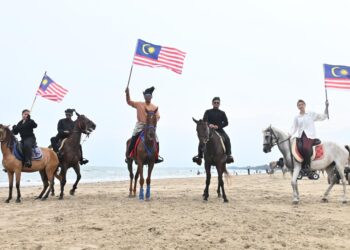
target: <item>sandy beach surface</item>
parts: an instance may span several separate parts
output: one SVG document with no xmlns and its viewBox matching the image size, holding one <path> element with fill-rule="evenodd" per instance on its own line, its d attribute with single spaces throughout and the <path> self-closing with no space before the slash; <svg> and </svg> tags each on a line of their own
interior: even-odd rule
<svg viewBox="0 0 350 250">
<path fill-rule="evenodd" d="M 329 203 L 320 203 L 321 197 L 327 187 L 326 178 L 322 176 L 318 181 L 306 180 L 299 181 L 301 200 L 299 206 L 292 205 L 290 177 L 283 179 L 282 174 L 270 175 L 231 176 L 230 184 L 225 186 L 229 201 L 226 205 L 216 196 L 217 178 L 212 178 L 209 201 L 201 201 L 205 181 L 204 177 L 180 179 L 152 180 L 152 200 L 144 203 L 136 198 L 128 198 L 128 181 L 116 182 L 80 184 L 75 196 L 69 196 L 69 190 L 72 185 L 68 184 L 63 202 L 52 196 L 46 201 L 37 201 L 32 198 L 40 192 L 41 187 L 22 187 L 22 203 L 18 204 L 13 201 L 9 204 L 0 203 L 0 245 L 1 249 L 148 249 L 350 249 L 350 203 L 344 205 L 340 201 L 342 190 L 340 185 L 336 185 L 331 193 Z M 0 200 L 4 201 L 7 197 L 8 192 L 7 188 L 0 188 Z M 56 189 L 60 188 L 56 183 Z"/>
</svg>

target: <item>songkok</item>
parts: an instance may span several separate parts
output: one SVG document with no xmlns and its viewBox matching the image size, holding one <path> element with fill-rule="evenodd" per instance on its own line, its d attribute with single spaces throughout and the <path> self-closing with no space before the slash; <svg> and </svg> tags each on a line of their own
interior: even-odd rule
<svg viewBox="0 0 350 250">
<path fill-rule="evenodd" d="M 143 93 L 144 95 L 148 94 L 152 95 L 153 92 L 155 88 L 153 86 L 151 87 L 146 89 Z"/>
</svg>

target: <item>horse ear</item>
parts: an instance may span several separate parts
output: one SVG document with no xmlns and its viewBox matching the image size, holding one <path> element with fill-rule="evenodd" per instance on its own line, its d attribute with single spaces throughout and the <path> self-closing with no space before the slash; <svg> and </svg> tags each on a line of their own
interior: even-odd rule
<svg viewBox="0 0 350 250">
<path fill-rule="evenodd" d="M 199 121 L 192 117 L 193 120 L 197 125 Z"/>
<path fill-rule="evenodd" d="M 78 118 L 80 115 L 76 110 L 75 110 L 74 111 Z"/>
</svg>

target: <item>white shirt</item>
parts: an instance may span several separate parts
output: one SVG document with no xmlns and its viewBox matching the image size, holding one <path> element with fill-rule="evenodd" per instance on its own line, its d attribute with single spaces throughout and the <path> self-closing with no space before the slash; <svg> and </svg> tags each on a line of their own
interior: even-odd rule
<svg viewBox="0 0 350 250">
<path fill-rule="evenodd" d="M 297 138 L 301 138 L 302 134 L 303 130 L 304 131 L 307 137 L 311 139 L 315 139 L 316 137 L 316 132 L 314 122 L 317 121 L 322 121 L 326 119 L 327 118 L 327 114 L 326 113 L 322 114 L 320 114 L 313 112 L 309 112 L 302 115 L 302 114 L 297 115 L 294 119 L 293 125 L 291 129 L 290 134 L 291 136 L 297 132 L 298 132 Z"/>
</svg>

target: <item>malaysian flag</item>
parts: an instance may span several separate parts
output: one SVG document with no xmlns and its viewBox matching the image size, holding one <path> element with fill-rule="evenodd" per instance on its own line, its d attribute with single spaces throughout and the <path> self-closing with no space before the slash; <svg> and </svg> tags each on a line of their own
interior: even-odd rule
<svg viewBox="0 0 350 250">
<path fill-rule="evenodd" d="M 39 95 L 50 100 L 58 102 L 62 101 L 64 97 L 68 92 L 68 90 L 67 90 L 55 82 L 48 76 L 47 77 L 46 72 L 37 91 L 36 95 Z"/>
<path fill-rule="evenodd" d="M 146 42 L 138 38 L 137 46 L 133 62 L 133 64 L 138 65 L 153 67 L 164 67 L 173 71 L 179 74 L 181 74 L 186 53 L 174 48 L 156 45 Z"/>
<path fill-rule="evenodd" d="M 325 82 L 325 86 L 326 88 L 345 89 L 349 89 L 350 91 L 350 67 L 347 66 L 333 65 L 324 64 Z"/>
</svg>

